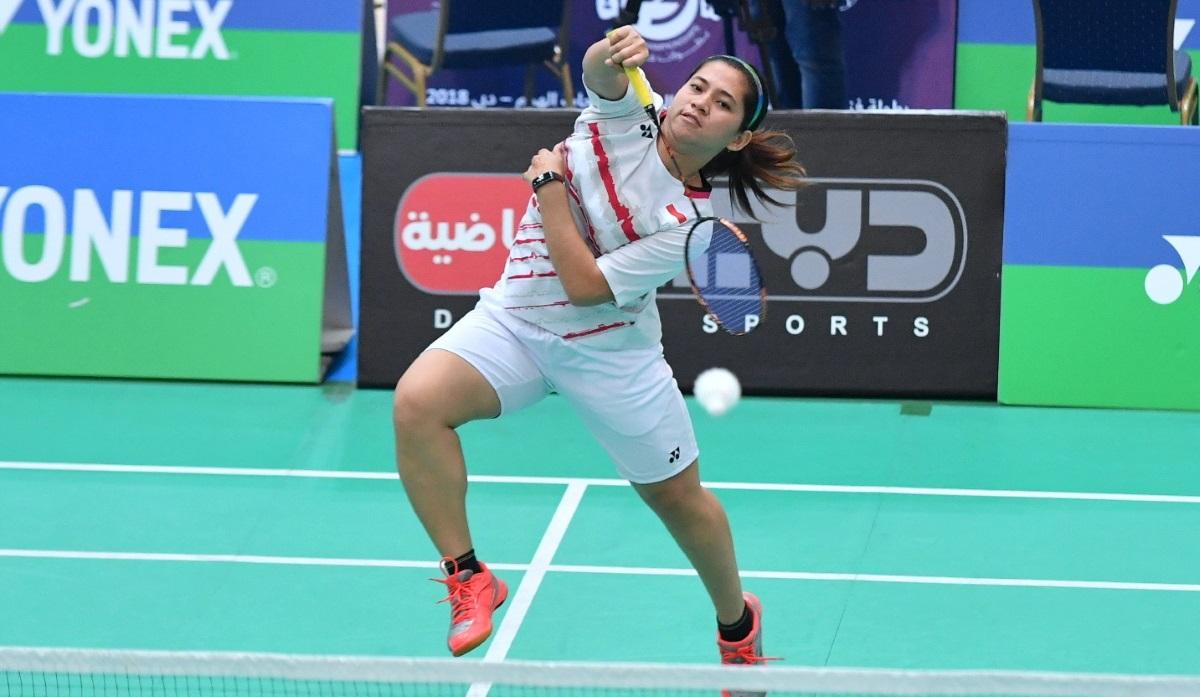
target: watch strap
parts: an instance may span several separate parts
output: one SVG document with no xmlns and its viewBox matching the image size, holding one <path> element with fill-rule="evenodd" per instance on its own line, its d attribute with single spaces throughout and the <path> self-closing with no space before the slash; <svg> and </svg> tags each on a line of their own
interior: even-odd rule
<svg viewBox="0 0 1200 697">
<path fill-rule="evenodd" d="M 562 175 L 557 172 L 550 170 L 537 175 L 531 182 L 532 189 L 536 192 L 540 187 L 552 181 L 564 182 L 565 181 Z"/>
</svg>

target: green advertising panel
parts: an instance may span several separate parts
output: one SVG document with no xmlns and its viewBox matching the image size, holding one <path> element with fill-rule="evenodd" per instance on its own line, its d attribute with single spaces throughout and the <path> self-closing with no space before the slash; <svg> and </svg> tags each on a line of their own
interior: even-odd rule
<svg viewBox="0 0 1200 697">
<path fill-rule="evenodd" d="M 1026 121 L 1028 96 L 1036 68 L 1036 30 L 1032 0 L 960 0 L 959 5 L 954 107 L 961 109 L 1006 111 L 1011 122 Z M 1178 124 L 1181 117 L 1166 106 L 1143 106 L 1064 104 L 1045 101 L 1043 105 L 1043 121 L 1067 123 Z M 1179 0 L 1174 35 L 1175 48 L 1188 50 L 1194 66 L 1200 66 L 1200 31 L 1195 31 L 1196 20 L 1200 18 L 1200 0 Z"/>
<path fill-rule="evenodd" d="M 346 270 L 333 143 L 332 109 L 329 101 L 58 95 L 0 95 L 0 132 L 22 135 L 6 145 L 0 188 L 0 373 L 307 382 L 319 381 L 327 355 L 346 345 L 350 331 Z"/>
<path fill-rule="evenodd" d="M 112 93 L 324 97 L 335 99 L 339 148 L 356 150 L 364 4 L 359 0 L 325 0 L 318 2 L 280 2 L 273 0 L 0 0 L 0 92 Z"/>
<path fill-rule="evenodd" d="M 1195 192 L 1200 191 L 1200 129 L 1156 126 L 1099 126 L 1052 124 L 1012 124 L 1010 132 L 1003 268 L 999 397 L 1002 402 L 1018 404 L 1186 409 L 1200 409 L 1200 225 L 1194 213 Z"/>
</svg>

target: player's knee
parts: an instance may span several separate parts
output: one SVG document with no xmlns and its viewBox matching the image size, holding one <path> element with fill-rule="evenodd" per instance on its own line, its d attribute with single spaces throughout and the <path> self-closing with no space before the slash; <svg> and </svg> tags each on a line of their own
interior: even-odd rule
<svg viewBox="0 0 1200 697">
<path fill-rule="evenodd" d="M 660 514 L 693 507 L 697 504 L 700 498 L 704 496 L 704 491 L 697 481 L 690 477 L 682 476 L 677 476 L 666 480 L 652 484 L 639 486 L 638 491 L 645 502 L 654 510 Z"/>
<path fill-rule="evenodd" d="M 664 486 L 660 487 L 656 486 L 647 489 L 642 492 L 642 498 L 651 509 L 660 514 L 669 512 L 680 507 L 686 499 L 676 487 Z"/>
<path fill-rule="evenodd" d="M 398 384 L 394 393 L 393 404 L 393 421 L 398 440 L 414 436 L 433 425 L 432 410 L 419 391 L 411 388 L 402 381 Z"/>
</svg>

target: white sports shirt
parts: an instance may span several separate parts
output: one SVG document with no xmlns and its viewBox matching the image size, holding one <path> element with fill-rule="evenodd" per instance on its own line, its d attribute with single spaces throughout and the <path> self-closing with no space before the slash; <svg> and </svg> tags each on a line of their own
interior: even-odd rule
<svg viewBox="0 0 1200 697">
<path fill-rule="evenodd" d="M 498 310 L 593 349 L 650 348 L 661 342 L 661 326 L 654 290 L 683 273 L 686 235 L 696 217 L 692 202 L 703 217 L 713 215 L 708 192 L 687 188 L 664 166 L 654 142 L 657 134 L 631 88 L 619 101 L 604 100 L 587 87 L 591 105 L 578 116 L 572 135 L 556 148 L 566 157 L 569 204 L 577 226 L 614 294 L 615 301 L 588 307 L 572 306 L 549 258 L 536 197 L 532 197 L 519 227 L 500 281 L 480 295 L 490 309 Z M 698 237 L 692 241 L 691 256 L 703 253 L 709 240 Z M 661 109 L 662 97 L 654 94 L 656 108 Z"/>
</svg>

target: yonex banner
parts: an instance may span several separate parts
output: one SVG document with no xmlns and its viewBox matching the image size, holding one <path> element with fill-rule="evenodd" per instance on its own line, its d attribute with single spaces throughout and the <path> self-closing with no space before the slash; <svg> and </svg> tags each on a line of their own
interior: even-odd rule
<svg viewBox="0 0 1200 697">
<path fill-rule="evenodd" d="M 55 95 L 0 95 L 0 132 L 8 134 L 0 168 L 0 373 L 313 382 L 321 377 L 322 356 L 342 349 L 351 334 L 344 246 L 334 151 L 332 106 L 329 101 Z"/>
<path fill-rule="evenodd" d="M 1194 210 L 1200 186 L 1200 130 L 1180 127 L 1136 126 L 1109 127 L 1049 124 L 1011 126 L 1004 260 L 1000 400 L 1017 404 L 1200 409 L 1200 223 Z"/>
<path fill-rule="evenodd" d="M 33 92 L 175 94 L 328 97 L 336 101 L 340 148 L 356 149 L 361 44 L 365 4 L 360 0 L 305 2 L 279 2 L 275 0 L 0 0 L 0 91 Z"/>
<path fill-rule="evenodd" d="M 760 212 L 760 222 L 732 214 L 726 191 L 719 186 L 712 200 L 720 213 L 731 216 L 752 236 L 770 295 L 767 314 L 749 336 L 731 338 L 707 320 L 681 280 L 659 290 L 665 350 L 685 388 L 702 369 L 721 364 L 737 371 L 749 393 L 995 398 L 996 386 L 1004 177 L 1005 121 L 995 114 L 780 113 L 771 124 L 793 134 L 812 181 L 800 194 L 774 192 L 796 207 Z M 574 112 L 457 112 L 441 110 L 369 109 L 364 114 L 363 285 L 359 384 L 389 387 L 418 353 L 475 304 L 478 288 L 495 283 L 530 195 L 519 175 L 533 153 L 569 134 Z"/>
</svg>

